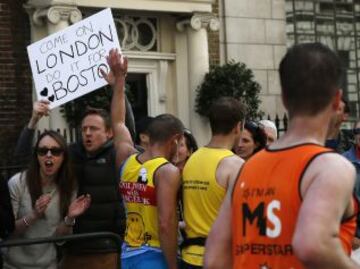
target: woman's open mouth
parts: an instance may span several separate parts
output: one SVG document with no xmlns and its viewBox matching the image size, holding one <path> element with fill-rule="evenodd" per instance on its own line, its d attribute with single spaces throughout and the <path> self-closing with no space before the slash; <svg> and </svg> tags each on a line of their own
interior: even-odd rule
<svg viewBox="0 0 360 269">
<path fill-rule="evenodd" d="M 54 164 L 52 160 L 46 160 L 45 162 L 45 166 L 46 168 L 50 168 L 53 167 Z"/>
</svg>

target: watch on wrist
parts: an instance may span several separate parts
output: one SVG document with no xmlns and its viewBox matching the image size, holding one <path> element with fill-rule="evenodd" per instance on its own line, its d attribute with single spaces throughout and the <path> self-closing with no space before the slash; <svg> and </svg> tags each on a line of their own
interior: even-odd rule
<svg viewBox="0 0 360 269">
<path fill-rule="evenodd" d="M 64 222 L 66 226 L 70 226 L 71 227 L 75 225 L 75 217 L 74 219 L 70 219 L 67 215 L 66 217 L 65 215 Z"/>
</svg>

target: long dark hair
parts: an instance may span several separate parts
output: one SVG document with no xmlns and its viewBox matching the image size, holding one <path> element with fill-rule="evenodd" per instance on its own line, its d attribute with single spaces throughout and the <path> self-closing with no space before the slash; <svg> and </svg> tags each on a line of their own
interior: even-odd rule
<svg viewBox="0 0 360 269">
<path fill-rule="evenodd" d="M 249 131 L 256 145 L 256 147 L 254 150 L 253 154 L 254 154 L 264 148 L 265 148 L 267 140 L 267 137 L 264 128 L 264 126 L 253 121 L 246 121 L 244 127 L 245 129 Z"/>
<path fill-rule="evenodd" d="M 66 216 L 71 200 L 74 191 L 76 187 L 76 182 L 72 168 L 69 158 L 69 154 L 66 142 L 64 138 L 59 134 L 54 131 L 50 130 L 42 133 L 39 137 L 36 143 L 26 176 L 26 181 L 29 191 L 31 197 L 32 203 L 33 208 L 34 208 L 36 200 L 43 194 L 42 190 L 40 170 L 40 165 L 38 160 L 37 151 L 40 142 L 44 137 L 48 136 L 55 140 L 63 151 L 63 161 L 55 178 L 54 182 L 59 192 L 60 202 L 60 213 L 62 217 Z"/>
</svg>

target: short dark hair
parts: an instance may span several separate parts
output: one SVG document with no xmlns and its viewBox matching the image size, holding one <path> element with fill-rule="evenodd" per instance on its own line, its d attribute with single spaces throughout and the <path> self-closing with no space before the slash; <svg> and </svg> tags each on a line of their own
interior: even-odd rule
<svg viewBox="0 0 360 269">
<path fill-rule="evenodd" d="M 149 136 L 150 144 L 167 142 L 173 136 L 178 134 L 182 135 L 184 131 L 184 127 L 182 123 L 179 119 L 174 116 L 170 114 L 161 114 L 153 119 L 148 128 L 148 132 Z"/>
<path fill-rule="evenodd" d="M 222 97 L 214 102 L 210 108 L 209 114 L 209 118 L 211 130 L 213 135 L 223 134 L 224 135 L 229 134 L 236 125 L 240 122 L 244 121 L 245 115 L 245 106 L 238 100 L 232 97 Z"/>
<path fill-rule="evenodd" d="M 146 116 L 140 119 L 141 120 L 136 121 L 135 125 L 136 135 L 135 142 L 136 144 L 140 144 L 140 134 L 148 134 L 148 129 L 150 124 L 154 118 L 149 116 Z"/>
<path fill-rule="evenodd" d="M 320 43 L 307 43 L 296 45 L 289 49 L 280 64 L 279 71 L 283 98 L 290 115 L 298 114 L 312 116 L 320 112 L 330 103 L 332 98 L 340 87 L 340 82 L 342 74 L 341 63 L 339 57 L 328 47 Z"/>
<path fill-rule="evenodd" d="M 106 130 L 110 130 L 112 128 L 111 123 L 111 119 L 110 115 L 108 111 L 104 109 L 91 107 L 87 107 L 82 117 L 82 122 L 87 116 L 92 115 L 96 115 L 100 116 L 103 120 L 105 125 Z"/>
</svg>

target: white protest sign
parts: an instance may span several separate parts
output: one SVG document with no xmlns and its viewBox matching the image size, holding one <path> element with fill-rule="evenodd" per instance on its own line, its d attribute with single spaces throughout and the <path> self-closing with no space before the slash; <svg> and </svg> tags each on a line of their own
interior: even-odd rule
<svg viewBox="0 0 360 269">
<path fill-rule="evenodd" d="M 38 100 L 45 99 L 50 101 L 50 109 L 57 107 L 72 100 L 106 85 L 107 83 L 103 78 L 99 70 L 102 69 L 108 72 L 109 68 L 106 62 L 106 58 L 111 48 L 118 48 L 120 52 L 120 46 L 111 10 L 109 8 L 70 26 L 63 30 L 49 36 L 27 47 L 29 57 Z"/>
</svg>

